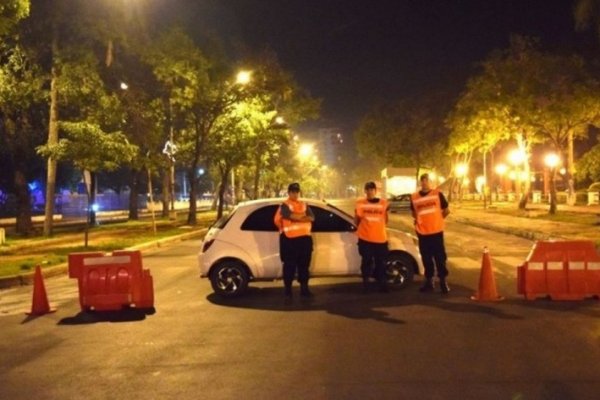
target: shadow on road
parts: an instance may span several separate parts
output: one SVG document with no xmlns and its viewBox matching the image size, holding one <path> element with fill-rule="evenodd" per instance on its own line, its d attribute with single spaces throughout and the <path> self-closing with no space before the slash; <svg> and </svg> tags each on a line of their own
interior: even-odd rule
<svg viewBox="0 0 600 400">
<path fill-rule="evenodd" d="M 73 325 L 90 324 L 102 322 L 109 322 L 113 323 L 122 322 L 140 321 L 145 319 L 147 315 L 151 315 L 155 313 L 155 309 L 143 309 L 130 308 L 116 311 L 97 311 L 83 312 L 83 311 L 72 317 L 67 317 L 60 320 L 57 324 L 60 325 Z"/>
<path fill-rule="evenodd" d="M 246 295 L 238 298 L 223 298 L 213 293 L 207 296 L 207 300 L 214 304 L 226 307 L 274 311 L 322 311 L 352 319 L 371 319 L 387 323 L 402 324 L 407 322 L 393 317 L 382 308 L 390 307 L 406 307 L 413 306 L 432 307 L 451 312 L 486 314 L 496 318 L 518 320 L 524 317 L 512 313 L 508 313 L 493 304 L 472 302 L 469 298 L 473 293 L 467 287 L 453 286 L 451 295 L 443 296 L 438 293 L 419 293 L 416 284 L 403 289 L 393 289 L 388 293 L 380 293 L 376 291 L 364 292 L 361 283 L 346 283 L 342 284 L 312 286 L 311 289 L 316 296 L 309 299 L 302 298 L 295 293 L 293 299 L 284 299 L 282 287 L 250 287 Z"/>
</svg>

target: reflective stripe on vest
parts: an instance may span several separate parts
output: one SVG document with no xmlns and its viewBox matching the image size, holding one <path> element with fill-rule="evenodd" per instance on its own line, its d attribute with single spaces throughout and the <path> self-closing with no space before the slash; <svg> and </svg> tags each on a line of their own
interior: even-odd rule
<svg viewBox="0 0 600 400">
<path fill-rule="evenodd" d="M 312 224 L 311 222 L 307 222 L 293 221 L 288 219 L 282 218 L 281 211 L 281 205 L 275 214 L 274 221 L 275 225 L 279 228 L 280 233 L 284 233 L 286 237 L 293 238 L 303 236 L 310 236 L 311 232 Z M 292 201 L 289 199 L 284 202 L 289 208 L 292 213 L 297 213 L 306 214 L 307 205 L 303 202 L 297 201 Z"/>
<path fill-rule="evenodd" d="M 386 222 L 386 214 L 388 206 L 387 200 L 381 199 L 376 203 L 371 203 L 365 198 L 360 198 L 356 204 L 356 214 L 360 220 L 356 232 L 359 238 L 366 241 L 374 243 L 384 243 L 387 241 Z"/>
<path fill-rule="evenodd" d="M 419 192 L 416 192 L 411 195 L 411 199 L 416 216 L 416 221 L 415 228 L 418 234 L 429 235 L 442 232 L 444 229 L 444 220 L 442 212 L 439 191 L 434 189 L 430 191 L 427 195 L 421 196 Z"/>
</svg>

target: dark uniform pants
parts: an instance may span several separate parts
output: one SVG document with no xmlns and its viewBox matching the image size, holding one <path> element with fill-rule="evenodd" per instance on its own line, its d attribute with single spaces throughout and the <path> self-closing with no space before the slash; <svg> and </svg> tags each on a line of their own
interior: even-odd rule
<svg viewBox="0 0 600 400">
<path fill-rule="evenodd" d="M 425 277 L 429 279 L 433 278 L 436 267 L 437 269 L 437 276 L 442 279 L 448 275 L 448 271 L 446 265 L 447 256 L 446 254 L 444 242 L 443 232 L 442 232 L 430 235 L 422 235 L 418 234 L 419 248 L 425 270 Z"/>
<path fill-rule="evenodd" d="M 359 238 L 358 247 L 359 254 L 362 258 L 361 265 L 361 271 L 363 280 L 367 280 L 371 276 L 373 263 L 374 265 L 374 274 L 378 283 L 382 285 L 386 283 L 386 268 L 385 266 L 388 253 L 388 246 L 387 242 L 383 243 L 376 243 L 365 241 Z"/>
<path fill-rule="evenodd" d="M 309 279 L 309 269 L 313 247 L 312 236 L 302 236 L 295 238 L 289 238 L 283 234 L 280 234 L 280 257 L 283 264 L 283 278 L 285 286 L 290 286 L 292 283 L 297 272 L 298 282 L 301 284 L 307 284 Z"/>
</svg>

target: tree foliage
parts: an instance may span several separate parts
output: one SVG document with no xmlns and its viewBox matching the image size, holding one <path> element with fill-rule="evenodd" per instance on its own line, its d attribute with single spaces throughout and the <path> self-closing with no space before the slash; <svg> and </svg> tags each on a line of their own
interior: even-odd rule
<svg viewBox="0 0 600 400">
<path fill-rule="evenodd" d="M 20 20 L 28 16 L 30 9 L 30 0 L 0 0 L 0 36 L 8 34 Z"/>
</svg>

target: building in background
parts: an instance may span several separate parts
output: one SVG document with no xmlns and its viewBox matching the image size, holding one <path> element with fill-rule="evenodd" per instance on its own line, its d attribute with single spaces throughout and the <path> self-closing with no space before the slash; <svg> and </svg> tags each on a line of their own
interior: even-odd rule
<svg viewBox="0 0 600 400">
<path fill-rule="evenodd" d="M 344 141 L 342 131 L 338 128 L 331 127 L 333 128 L 322 128 L 318 129 L 317 134 L 318 146 L 322 164 L 329 166 L 334 166 L 338 163 Z"/>
</svg>

